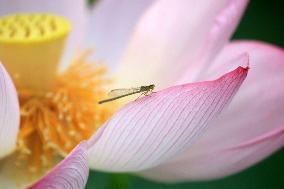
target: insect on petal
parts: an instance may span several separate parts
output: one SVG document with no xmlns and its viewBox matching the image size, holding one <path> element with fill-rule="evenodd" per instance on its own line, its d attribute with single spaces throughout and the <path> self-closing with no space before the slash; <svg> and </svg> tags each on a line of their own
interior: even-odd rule
<svg viewBox="0 0 284 189">
<path fill-rule="evenodd" d="M 136 171 L 141 170 L 155 166 L 165 161 L 182 152 L 194 143 L 194 142 L 204 131 L 207 127 L 207 123 L 217 116 L 228 102 L 230 101 L 246 77 L 248 69 L 240 67 L 216 80 L 212 81 L 189 84 L 171 87 L 144 97 L 130 103 L 123 107 L 102 127 L 100 132 L 94 136 L 94 141 L 89 140 L 90 148 L 89 150 L 90 164 L 92 168 L 110 171 Z"/>
</svg>

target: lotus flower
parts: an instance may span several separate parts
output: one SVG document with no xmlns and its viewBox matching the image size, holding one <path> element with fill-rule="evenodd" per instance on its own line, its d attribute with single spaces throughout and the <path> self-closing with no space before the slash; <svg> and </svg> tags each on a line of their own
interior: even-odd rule
<svg viewBox="0 0 284 189">
<path fill-rule="evenodd" d="M 115 81 L 109 88 L 141 86 L 154 83 L 157 87 L 156 92 L 123 105 L 115 112 L 115 104 L 97 105 L 97 97 L 102 98 L 105 93 L 100 79 L 88 86 L 92 94 L 87 93 L 84 83 L 89 78 L 100 78 L 103 71 L 100 66 L 85 64 L 75 67 L 60 76 L 61 82 L 57 95 L 46 93 L 47 105 L 41 105 L 42 101 L 34 101 L 28 105 L 27 95 L 33 94 L 32 99 L 53 88 L 45 88 L 56 71 L 50 71 L 43 62 L 51 57 L 38 55 L 46 52 L 33 47 L 28 58 L 39 58 L 41 65 L 36 67 L 24 61 L 28 54 L 19 55 L 20 51 L 1 41 L 0 46 L 2 53 L 0 71 L 0 155 L 3 159 L 0 164 L 0 182 L 2 188 L 21 188 L 27 186 L 31 188 L 85 188 L 89 168 L 98 170 L 116 172 L 131 172 L 147 178 L 165 182 L 175 182 L 189 180 L 205 180 L 221 178 L 238 172 L 260 161 L 283 146 L 284 142 L 283 112 L 284 80 L 284 51 L 277 47 L 257 41 L 229 41 L 230 37 L 235 29 L 247 4 L 247 0 L 187 1 L 189 0 L 171 1 L 128 1 L 102 0 L 92 9 L 88 9 L 83 0 L 40 0 L 2 0 L 0 4 L 0 15 L 12 14 L 20 12 L 52 13 L 66 17 L 73 25 L 62 62 L 66 65 L 75 54 L 75 50 L 83 50 L 89 45 L 96 47 L 94 59 L 101 59 L 105 61 L 112 74 L 116 74 Z M 22 181 L 23 175 L 28 175 L 35 169 L 21 170 L 14 166 L 14 161 L 31 165 L 43 166 L 46 159 L 51 161 L 50 154 L 55 152 L 58 158 L 66 157 L 48 173 L 39 178 Z M 54 114 L 63 111 L 68 101 L 71 107 L 77 102 L 92 103 L 83 115 L 77 112 L 83 111 L 80 105 L 72 109 L 78 117 L 83 116 L 82 120 L 91 120 L 90 123 L 99 124 L 99 129 L 85 131 L 86 127 L 74 122 L 75 117 L 58 114 L 58 118 Z M 30 67 L 34 68 L 29 74 L 32 79 L 18 79 L 12 69 L 22 73 Z M 9 56 L 17 59 L 18 64 L 12 68 L 5 61 Z M 46 127 L 56 130 L 57 138 L 44 133 Z M 30 161 L 16 159 L 23 150 Z M 73 95 L 77 95 L 75 100 L 69 100 Z M 60 54 L 59 50 L 52 48 L 55 53 Z M 8 38 L 12 38 L 15 33 L 11 32 Z M 112 117 L 107 111 L 114 111 Z M 77 141 L 75 136 L 82 133 Z M 70 91 L 69 96 L 63 95 Z M 51 95 L 53 100 L 47 100 Z M 40 35 L 44 36 L 45 29 Z M 9 53 L 3 54 L 4 49 Z M 94 121 L 92 113 L 96 115 Z M 91 88 L 96 86 L 100 89 Z M 38 162 L 40 156 L 42 161 Z"/>
</svg>

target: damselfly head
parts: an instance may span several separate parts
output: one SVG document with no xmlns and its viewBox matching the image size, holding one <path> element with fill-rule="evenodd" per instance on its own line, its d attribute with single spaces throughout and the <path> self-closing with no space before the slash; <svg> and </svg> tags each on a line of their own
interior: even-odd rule
<svg viewBox="0 0 284 189">
<path fill-rule="evenodd" d="M 140 89 L 142 91 L 152 91 L 155 87 L 155 85 L 153 84 L 146 86 L 141 86 Z"/>
<path fill-rule="evenodd" d="M 153 90 L 155 87 L 154 83 L 153 85 L 152 83 L 150 86 L 149 84 L 149 89 Z"/>
</svg>

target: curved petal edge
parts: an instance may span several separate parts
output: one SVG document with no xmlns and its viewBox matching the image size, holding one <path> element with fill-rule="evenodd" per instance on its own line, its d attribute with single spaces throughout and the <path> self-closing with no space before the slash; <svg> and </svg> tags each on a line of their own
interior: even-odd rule
<svg viewBox="0 0 284 189">
<path fill-rule="evenodd" d="M 147 170 L 139 173 L 139 175 L 149 179 L 158 181 L 167 182 L 178 182 L 192 180 L 209 180 L 216 179 L 231 175 L 251 166 L 264 159 L 267 157 L 267 154 L 271 154 L 282 147 L 284 144 L 284 125 L 283 127 L 275 129 L 270 132 L 260 136 L 256 137 L 256 138 L 241 144 L 230 148 L 215 152 L 199 158 L 195 158 L 194 161 L 190 161 L 189 160 L 190 164 L 196 163 L 200 170 L 196 170 L 194 165 L 193 170 L 190 170 L 190 166 L 187 165 L 187 161 L 174 162 L 169 164 L 152 169 Z M 199 175 L 198 171 L 203 172 L 203 177 L 197 176 L 195 175 Z M 192 172 L 197 171 L 197 174 Z M 221 164 L 223 166 L 218 166 Z M 206 174 L 206 169 L 208 174 Z"/>
<path fill-rule="evenodd" d="M 172 87 L 156 92 L 132 102 L 121 108 L 102 128 L 90 141 L 89 155 L 91 168 L 107 171 L 137 171 L 156 166 L 182 152 L 191 146 L 194 142 L 204 131 L 207 127 L 207 123 L 213 120 L 231 100 L 234 95 L 246 77 L 249 68 L 239 67 L 233 71 L 224 75 L 217 80 L 197 83 L 187 84 Z"/>
<path fill-rule="evenodd" d="M 139 174 L 149 178 L 169 182 L 174 182 L 194 180 L 210 180 L 220 178 L 237 173 L 253 165 L 267 157 L 284 146 L 284 119 L 283 115 L 284 111 L 284 102 L 283 98 L 284 94 L 284 49 L 263 42 L 255 41 L 236 41 L 227 45 L 218 56 L 206 73 L 204 73 L 203 79 L 208 79 L 213 78 L 239 65 L 239 61 L 232 61 L 236 55 L 246 52 L 250 55 L 250 72 L 240 89 L 228 107 L 212 124 L 205 134 L 187 151 L 161 165 L 143 172 Z"/>
<path fill-rule="evenodd" d="M 248 0 L 220 0 L 216 1 L 181 0 L 177 1 L 157 1 L 146 11 L 139 21 L 122 56 L 122 63 L 118 71 L 119 78 L 118 85 L 125 86 L 132 84 L 139 86 L 153 81 L 162 88 L 174 84 L 179 80 L 178 84 L 192 82 L 201 81 L 199 76 L 208 66 L 219 52 L 229 40 L 235 29 L 246 7 Z M 164 77 L 169 74 L 172 77 Z"/>
<path fill-rule="evenodd" d="M 87 160 L 87 143 L 85 142 L 81 142 L 81 143 L 77 145 L 67 157 L 54 168 L 45 176 L 27 189 L 43 189 L 41 188 L 50 189 L 60 189 L 64 188 L 73 189 L 82 189 L 85 187 L 87 180 L 89 172 L 89 170 Z"/>
</svg>

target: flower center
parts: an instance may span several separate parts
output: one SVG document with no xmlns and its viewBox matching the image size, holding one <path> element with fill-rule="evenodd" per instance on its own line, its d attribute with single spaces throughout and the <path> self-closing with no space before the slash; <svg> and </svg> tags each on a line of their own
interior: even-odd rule
<svg viewBox="0 0 284 189">
<path fill-rule="evenodd" d="M 19 14 L 15 15 L 7 16 L 0 18 L 0 58 L 9 72 L 14 78 L 18 78 L 25 87 L 32 88 L 39 91 L 48 90 L 53 87 L 56 75 L 57 67 L 63 51 L 65 39 L 70 30 L 70 24 L 66 19 L 57 16 L 44 14 Z"/>
<path fill-rule="evenodd" d="M 67 154 L 82 140 L 88 139 L 111 115 L 117 107 L 113 104 L 105 105 L 98 105 L 98 101 L 106 97 L 106 86 L 110 83 L 105 77 L 106 68 L 102 65 L 98 63 L 88 61 L 88 56 L 90 52 L 86 51 L 76 58 L 65 72 L 61 73 L 57 73 L 57 67 L 64 45 L 64 41 L 70 29 L 68 21 L 63 18 L 52 15 L 47 15 L 30 14 L 26 15 L 17 15 L 0 18 L 0 59 L 9 72 L 12 76 L 19 96 L 21 115 L 21 120 L 20 131 L 18 135 L 16 156 L 18 160 L 16 165 L 35 173 L 42 173 L 53 166 L 57 160 L 63 157 Z"/>
</svg>

